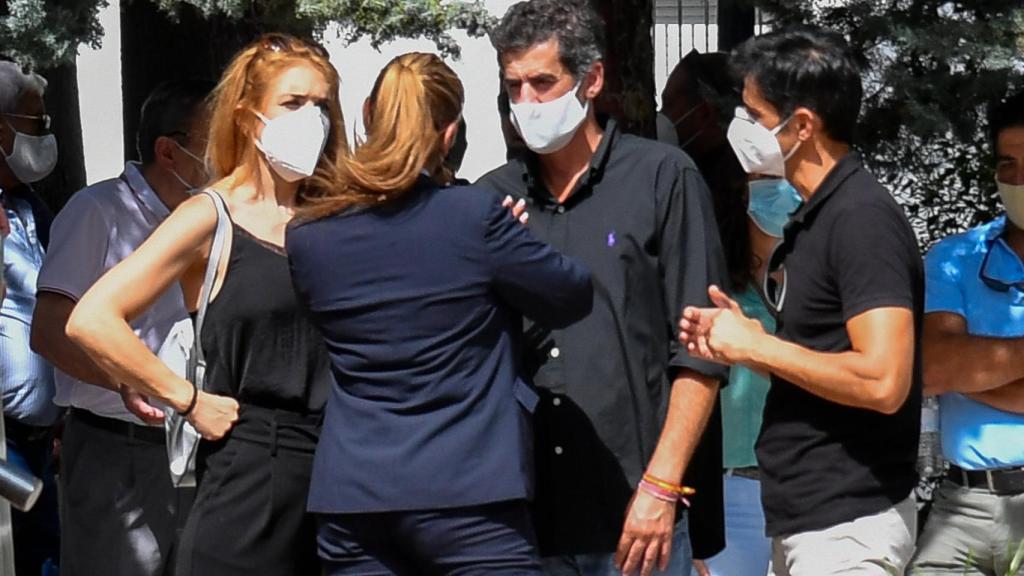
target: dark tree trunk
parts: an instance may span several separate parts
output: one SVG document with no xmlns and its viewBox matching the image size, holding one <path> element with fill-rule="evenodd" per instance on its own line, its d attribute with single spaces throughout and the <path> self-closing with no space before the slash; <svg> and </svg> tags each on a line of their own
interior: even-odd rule
<svg viewBox="0 0 1024 576">
<path fill-rule="evenodd" d="M 729 51 L 754 35 L 755 19 L 755 9 L 751 0 L 719 0 L 718 7 L 718 51 Z"/>
<path fill-rule="evenodd" d="M 294 20 L 292 3 L 253 3 L 251 12 L 236 20 L 220 15 L 205 16 L 193 6 L 182 3 L 175 19 L 160 10 L 154 2 L 146 0 L 125 0 L 121 7 L 122 76 L 125 151 L 126 159 L 137 159 L 135 139 L 141 106 L 148 94 L 162 82 L 197 78 L 216 81 L 234 54 L 260 34 L 271 30 L 291 33 L 308 38 L 312 27 Z"/>
<path fill-rule="evenodd" d="M 124 136 L 126 160 L 138 159 L 135 135 L 137 131 L 141 105 L 152 90 L 162 82 L 189 79 L 207 79 L 215 81 L 233 54 L 258 33 L 243 22 L 232 22 L 221 16 L 203 17 L 193 6 L 183 5 L 176 21 L 160 10 L 153 2 L 136 0 L 123 2 L 121 6 L 122 78 Z"/>
<path fill-rule="evenodd" d="M 74 192 L 85 186 L 86 182 L 76 65 L 73 63 L 40 72 L 48 81 L 45 98 L 48 112 L 52 118 L 52 129 L 58 141 L 59 161 L 53 173 L 42 181 L 33 186 L 43 199 L 55 212 L 61 208 Z"/>
<path fill-rule="evenodd" d="M 606 23 L 605 86 L 602 94 L 597 103 L 597 110 L 615 117 L 625 131 L 646 136 L 654 136 L 655 101 L 654 96 L 654 53 L 652 36 L 653 20 L 653 0 L 593 0 L 593 4 Z"/>
</svg>

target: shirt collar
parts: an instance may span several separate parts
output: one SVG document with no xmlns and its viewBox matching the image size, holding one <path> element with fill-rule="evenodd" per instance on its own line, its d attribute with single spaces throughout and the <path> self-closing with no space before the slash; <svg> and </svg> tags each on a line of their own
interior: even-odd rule
<svg viewBox="0 0 1024 576">
<path fill-rule="evenodd" d="M 128 185 L 132 192 L 144 206 L 160 220 L 162 220 L 170 214 L 170 210 L 151 187 L 142 174 L 140 170 L 141 163 L 132 161 L 126 164 L 124 171 L 120 178 Z"/>
<path fill-rule="evenodd" d="M 612 146 L 618 135 L 617 122 L 612 118 L 608 118 L 606 122 L 601 140 L 591 158 L 589 169 L 581 176 L 576 186 L 576 190 L 584 189 L 593 181 L 599 180 L 607 164 Z M 538 154 L 527 150 L 521 158 L 522 178 L 529 194 L 542 201 L 553 201 L 549 192 L 544 188 L 540 171 L 541 167 Z"/>
<path fill-rule="evenodd" d="M 1006 216 L 1003 215 L 990 223 L 983 232 L 983 237 L 986 247 L 986 255 L 983 261 L 983 268 L 980 272 L 983 278 L 990 280 L 1008 287 L 1024 285 L 1024 263 L 1016 252 L 1008 245 L 1003 237 L 1006 226 Z"/>
<path fill-rule="evenodd" d="M 803 204 L 791 218 L 791 222 L 802 223 L 823 205 L 855 171 L 862 167 L 862 162 L 858 153 L 850 152 L 840 159 L 827 175 L 810 199 Z"/>
</svg>

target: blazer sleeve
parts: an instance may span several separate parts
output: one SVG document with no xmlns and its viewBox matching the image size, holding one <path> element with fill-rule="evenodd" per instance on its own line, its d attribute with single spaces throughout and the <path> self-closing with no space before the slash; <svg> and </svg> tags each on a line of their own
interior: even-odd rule
<svg viewBox="0 0 1024 576">
<path fill-rule="evenodd" d="M 509 210 L 501 205 L 500 200 L 495 196 L 486 216 L 485 240 L 494 284 L 501 298 L 513 307 L 535 321 L 551 328 L 561 328 L 586 316 L 591 310 L 593 295 L 590 273 L 586 268 L 574 260 L 559 253 L 531 235 L 525 226 L 516 221 Z"/>
</svg>

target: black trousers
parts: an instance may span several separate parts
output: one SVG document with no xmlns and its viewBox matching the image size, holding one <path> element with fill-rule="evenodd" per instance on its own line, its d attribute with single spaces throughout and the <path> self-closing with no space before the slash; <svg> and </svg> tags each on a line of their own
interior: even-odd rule
<svg viewBox="0 0 1024 576">
<path fill-rule="evenodd" d="M 541 575 L 541 567 L 536 547 L 536 541 L 526 504 L 522 499 L 467 507 L 420 511 L 322 515 L 319 524 L 318 548 L 327 576 L 359 575 L 364 576 L 417 575 L 486 576 Z"/>
<path fill-rule="evenodd" d="M 176 576 L 319 576 L 321 572 L 316 553 L 316 526 L 314 517 L 305 511 L 314 451 L 321 418 L 243 405 L 236 425 L 225 439 L 214 443 L 201 442 L 197 466 L 197 494 L 180 540 L 176 562 Z"/>
</svg>

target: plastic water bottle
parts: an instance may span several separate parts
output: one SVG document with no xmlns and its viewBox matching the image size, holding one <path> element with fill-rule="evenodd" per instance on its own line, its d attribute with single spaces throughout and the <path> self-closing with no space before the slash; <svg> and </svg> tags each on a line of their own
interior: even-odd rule
<svg viewBox="0 0 1024 576">
<path fill-rule="evenodd" d="M 933 396 L 925 396 L 922 402 L 921 425 L 917 468 L 920 475 L 925 478 L 931 478 L 939 476 L 944 472 L 945 465 L 941 449 L 941 439 L 939 433 L 939 408 L 938 399 Z"/>
</svg>

